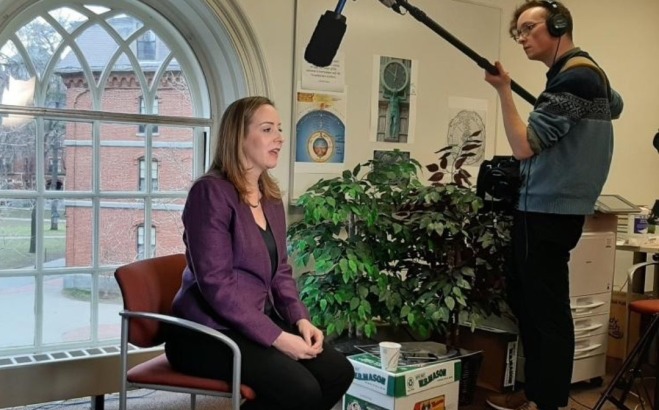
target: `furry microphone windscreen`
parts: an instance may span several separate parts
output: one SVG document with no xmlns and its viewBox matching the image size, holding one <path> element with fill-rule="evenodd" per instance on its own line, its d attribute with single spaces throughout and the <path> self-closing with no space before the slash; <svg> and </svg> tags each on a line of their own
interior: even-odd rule
<svg viewBox="0 0 659 410">
<path fill-rule="evenodd" d="M 320 67 L 326 67 L 330 65 L 336 54 L 347 28 L 345 16 L 327 10 L 320 18 L 305 51 L 304 58 L 307 62 Z"/>
</svg>

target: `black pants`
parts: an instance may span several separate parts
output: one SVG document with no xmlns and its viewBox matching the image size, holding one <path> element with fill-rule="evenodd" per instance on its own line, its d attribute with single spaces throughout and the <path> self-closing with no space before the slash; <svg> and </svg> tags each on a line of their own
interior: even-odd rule
<svg viewBox="0 0 659 410">
<path fill-rule="evenodd" d="M 569 273 L 568 264 L 571 251 L 579 240 L 583 230 L 584 216 L 516 212 L 512 236 L 513 264 L 508 282 L 509 303 L 518 321 L 525 359 L 525 391 L 528 399 L 534 401 L 541 410 L 553 410 L 567 405 L 573 368 L 575 337 L 569 297 Z"/>
<path fill-rule="evenodd" d="M 244 337 L 236 331 L 227 330 L 222 332 L 235 341 L 242 351 L 241 382 L 253 388 L 256 393 L 256 400 L 247 402 L 240 408 L 244 409 L 293 410 L 329 410 L 339 401 L 354 379 L 354 368 L 341 353 L 326 345 L 322 353 L 314 359 L 295 361 L 273 347 L 263 347 Z M 220 342 L 204 335 L 187 330 L 169 329 L 165 348 L 168 360 L 174 368 L 181 372 L 202 377 L 221 379 L 231 381 L 231 362 L 233 355 L 228 347 Z M 296 330 L 278 322 L 284 330 L 296 334 Z"/>
</svg>

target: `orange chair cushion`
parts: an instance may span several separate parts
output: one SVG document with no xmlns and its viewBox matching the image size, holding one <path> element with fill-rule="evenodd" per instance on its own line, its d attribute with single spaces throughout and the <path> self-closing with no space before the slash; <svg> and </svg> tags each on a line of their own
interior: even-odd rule
<svg viewBox="0 0 659 410">
<path fill-rule="evenodd" d="M 231 385 L 224 381 L 187 375 L 176 371 L 169 364 L 165 354 L 161 355 L 135 366 L 128 371 L 127 380 L 132 383 L 149 384 L 156 384 L 179 387 L 209 390 L 230 393 L 231 391 Z M 248 400 L 253 400 L 256 395 L 253 389 L 247 386 L 241 384 L 240 389 L 241 396 Z"/>
<path fill-rule="evenodd" d="M 648 299 L 646 300 L 639 300 L 631 302 L 629 306 L 630 310 L 641 314 L 653 315 L 659 313 L 659 299 Z"/>
</svg>

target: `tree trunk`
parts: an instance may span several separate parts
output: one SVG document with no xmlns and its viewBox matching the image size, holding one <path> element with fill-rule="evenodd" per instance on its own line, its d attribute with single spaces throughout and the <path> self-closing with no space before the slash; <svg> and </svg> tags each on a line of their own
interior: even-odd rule
<svg viewBox="0 0 659 410">
<path fill-rule="evenodd" d="M 446 344 L 445 342 L 447 352 L 458 348 L 459 340 L 459 333 L 458 312 L 452 312 L 450 316 L 449 321 L 447 326 L 448 328 L 448 332 L 446 336 Z"/>
<path fill-rule="evenodd" d="M 30 238 L 29 253 L 35 253 L 36 251 L 36 203 L 35 203 L 32 209 L 31 216 L 31 233 Z"/>
<path fill-rule="evenodd" d="M 58 230 L 59 213 L 58 212 L 58 199 L 52 199 L 51 202 L 51 225 L 50 230 Z"/>
</svg>

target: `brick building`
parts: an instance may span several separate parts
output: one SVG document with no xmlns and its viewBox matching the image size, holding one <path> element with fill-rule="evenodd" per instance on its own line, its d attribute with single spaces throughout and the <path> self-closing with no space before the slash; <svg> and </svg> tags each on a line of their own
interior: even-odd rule
<svg viewBox="0 0 659 410">
<path fill-rule="evenodd" d="M 182 250 L 180 212 L 182 198 L 169 199 L 158 195 L 174 191 L 186 191 L 192 181 L 193 139 L 191 130 L 184 127 L 168 127 L 155 124 L 118 123 L 114 122 L 100 122 L 96 130 L 91 122 L 66 122 L 63 142 L 65 176 L 64 189 L 69 192 L 88 191 L 117 192 L 117 198 L 103 198 L 100 207 L 100 242 L 99 263 L 103 265 L 124 263 L 128 261 Z M 93 26 L 78 38 L 77 42 L 86 60 L 87 68 L 71 53 L 61 60 L 57 69 L 66 90 L 66 108 L 77 110 L 99 110 L 105 112 L 186 117 L 192 115 L 191 98 L 181 69 L 165 43 L 150 30 L 136 36 L 142 22 L 124 15 L 107 20 L 124 40 L 131 51 L 122 50 L 122 43 L 98 26 Z M 88 200 L 66 200 L 66 266 L 87 266 L 92 264 L 92 197 Z M 145 201 L 150 201 L 151 230 L 145 225 Z M 100 187 L 93 187 L 94 164 L 99 172 Z M 88 68 L 97 84 L 104 83 L 104 87 L 90 87 Z M 98 159 L 94 154 L 94 143 L 100 144 Z M 146 251 L 148 241 L 152 252 Z"/>
</svg>

